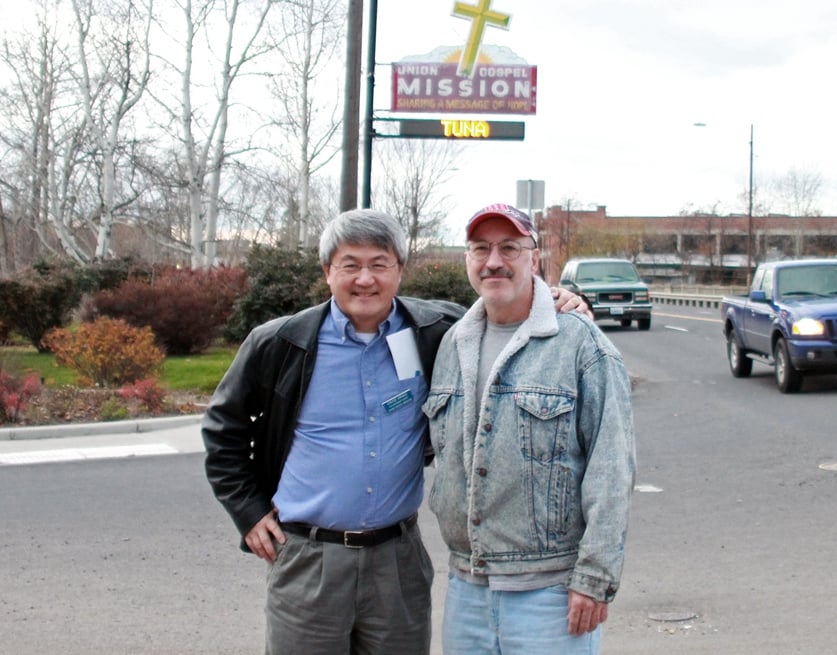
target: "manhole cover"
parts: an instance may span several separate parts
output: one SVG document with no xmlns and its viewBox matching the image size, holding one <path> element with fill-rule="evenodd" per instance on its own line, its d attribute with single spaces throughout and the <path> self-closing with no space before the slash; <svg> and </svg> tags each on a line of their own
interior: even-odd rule
<svg viewBox="0 0 837 655">
<path fill-rule="evenodd" d="M 662 622 L 678 622 L 687 621 L 693 619 L 697 616 L 696 613 L 687 611 L 671 611 L 667 612 L 657 612 L 648 614 L 650 620 Z"/>
<path fill-rule="evenodd" d="M 833 472 L 837 472 L 837 462 L 827 462 L 819 465 L 820 469 Z"/>
</svg>

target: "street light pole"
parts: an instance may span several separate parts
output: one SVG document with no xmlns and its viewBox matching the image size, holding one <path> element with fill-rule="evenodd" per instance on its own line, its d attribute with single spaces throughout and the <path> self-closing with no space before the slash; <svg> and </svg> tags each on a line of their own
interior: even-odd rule
<svg viewBox="0 0 837 655">
<path fill-rule="evenodd" d="M 750 129 L 749 152 L 749 174 L 748 197 L 747 246 L 747 258 L 746 283 L 749 288 L 752 276 L 753 244 L 753 162 L 754 158 L 753 149 L 753 144 L 754 128 L 751 122 Z M 696 122 L 692 124 L 696 127 L 706 127 L 708 124 L 701 122 Z"/>
<path fill-rule="evenodd" d="M 752 271 L 752 265 L 753 245 L 752 241 L 753 237 L 753 134 L 754 134 L 752 122 L 750 128 L 749 155 L 749 170 L 748 215 L 747 261 L 747 286 L 749 287 L 751 283 Z"/>
</svg>

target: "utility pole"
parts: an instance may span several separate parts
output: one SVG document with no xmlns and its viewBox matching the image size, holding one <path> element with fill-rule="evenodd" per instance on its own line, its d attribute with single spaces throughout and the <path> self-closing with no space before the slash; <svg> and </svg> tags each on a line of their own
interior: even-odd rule
<svg viewBox="0 0 837 655">
<path fill-rule="evenodd" d="M 349 0 L 347 19 L 347 48 L 343 122 L 341 191 L 340 198 L 340 212 L 357 208 L 359 145 L 360 99 L 361 66 L 363 15 L 363 0 Z"/>
</svg>

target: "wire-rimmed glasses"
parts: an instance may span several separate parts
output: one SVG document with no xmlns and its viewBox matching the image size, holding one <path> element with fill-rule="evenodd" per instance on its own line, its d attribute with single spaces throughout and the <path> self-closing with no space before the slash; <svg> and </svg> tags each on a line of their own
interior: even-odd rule
<svg viewBox="0 0 837 655">
<path fill-rule="evenodd" d="M 517 241 L 509 239 L 497 242 L 479 241 L 473 241 L 469 243 L 467 249 L 469 256 L 478 261 L 485 261 L 490 255 L 492 249 L 496 244 L 500 257 L 505 261 L 512 261 L 517 259 L 523 250 L 534 250 L 534 247 L 525 246 Z"/>
</svg>

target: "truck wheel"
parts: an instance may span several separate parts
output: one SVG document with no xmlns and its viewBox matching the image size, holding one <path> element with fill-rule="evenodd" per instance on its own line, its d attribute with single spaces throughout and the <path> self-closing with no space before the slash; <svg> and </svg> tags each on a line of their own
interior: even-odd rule
<svg viewBox="0 0 837 655">
<path fill-rule="evenodd" d="M 783 393 L 794 393 L 800 390 L 802 382 L 802 376 L 800 372 L 793 367 L 785 340 L 781 338 L 777 340 L 774 349 L 775 371 L 775 376 L 778 388 Z"/>
<path fill-rule="evenodd" d="M 727 338 L 727 356 L 730 370 L 733 376 L 737 378 L 749 377 L 752 370 L 753 361 L 743 353 L 739 343 L 734 329 L 730 329 Z"/>
<path fill-rule="evenodd" d="M 622 328 L 629 328 L 631 324 L 631 319 L 620 319 L 620 324 Z"/>
<path fill-rule="evenodd" d="M 649 330 L 651 325 L 651 317 L 647 318 L 642 318 L 637 320 L 638 329 L 644 331 Z"/>
</svg>

